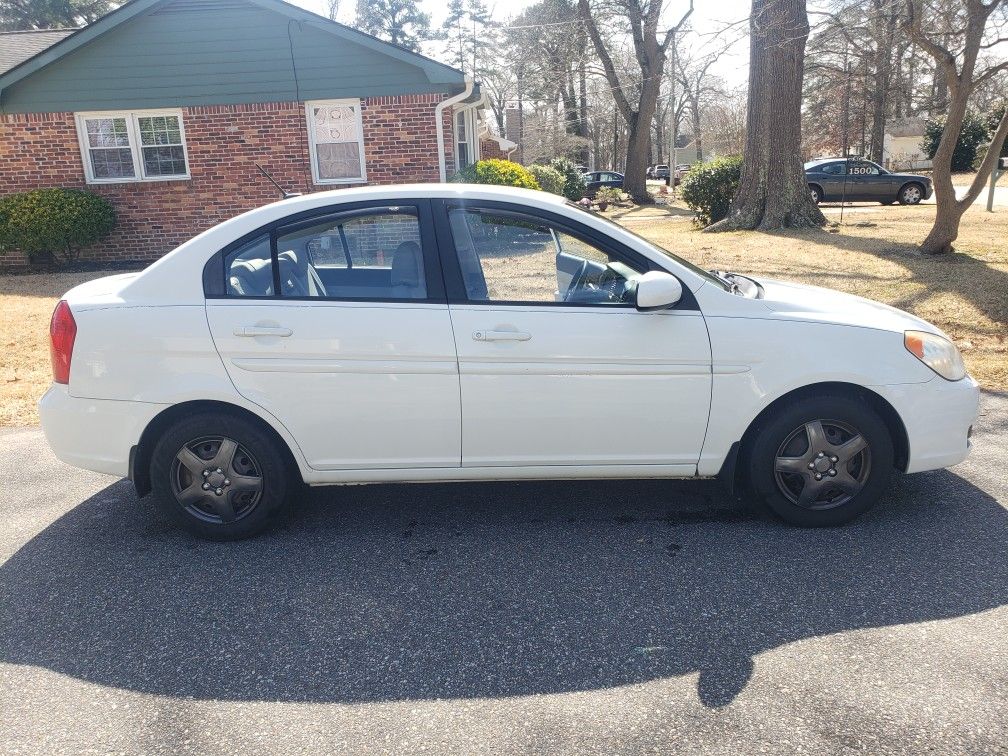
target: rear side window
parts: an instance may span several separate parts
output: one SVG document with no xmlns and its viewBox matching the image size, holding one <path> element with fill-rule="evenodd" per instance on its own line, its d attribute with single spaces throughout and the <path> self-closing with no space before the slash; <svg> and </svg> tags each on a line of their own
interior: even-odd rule
<svg viewBox="0 0 1008 756">
<path fill-rule="evenodd" d="M 263 234 L 232 251 L 225 259 L 225 265 L 227 288 L 227 295 L 237 297 L 260 297 L 273 295 L 273 274 L 270 239 L 269 234 Z"/>
<path fill-rule="evenodd" d="M 427 292 L 419 221 L 415 207 L 387 207 L 279 229 L 277 233 L 277 257 L 281 296 L 380 299 L 426 299 Z"/>
</svg>

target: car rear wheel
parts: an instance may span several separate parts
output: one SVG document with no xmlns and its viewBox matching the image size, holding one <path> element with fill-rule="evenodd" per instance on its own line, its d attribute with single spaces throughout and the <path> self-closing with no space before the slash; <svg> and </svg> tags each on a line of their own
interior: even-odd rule
<svg viewBox="0 0 1008 756">
<path fill-rule="evenodd" d="M 810 527 L 835 526 L 849 522 L 873 507 L 884 490 L 893 466 L 894 453 L 892 441 L 884 421 L 870 406 L 842 395 L 801 399 L 768 419 L 757 431 L 747 455 L 747 469 L 751 488 L 773 513 L 791 524 Z"/>
<path fill-rule="evenodd" d="M 154 449 L 151 464 L 151 483 L 161 508 L 173 522 L 197 536 L 217 540 L 236 540 L 259 534 L 271 526 L 282 507 L 287 489 L 287 473 L 284 459 L 274 440 L 256 424 L 245 419 L 224 413 L 212 413 L 181 420 L 164 433 Z"/>
<path fill-rule="evenodd" d="M 822 195 L 821 189 L 817 186 L 811 184 L 809 187 L 813 203 L 817 205 L 820 203 Z"/>
<path fill-rule="evenodd" d="M 900 190 L 899 199 L 899 203 L 906 205 L 915 205 L 920 203 L 923 198 L 923 188 L 918 184 L 912 183 L 905 186 Z"/>
</svg>

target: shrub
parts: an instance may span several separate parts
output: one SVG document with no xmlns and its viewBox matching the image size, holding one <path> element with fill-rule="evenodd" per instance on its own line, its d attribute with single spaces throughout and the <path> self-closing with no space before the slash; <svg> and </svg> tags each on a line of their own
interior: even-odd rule
<svg viewBox="0 0 1008 756">
<path fill-rule="evenodd" d="M 567 158 L 562 157 L 551 160 L 549 166 L 558 171 L 564 178 L 563 196 L 574 202 L 579 201 L 584 195 L 586 188 L 584 177 L 573 162 Z"/>
<path fill-rule="evenodd" d="M 624 193 L 619 189 L 615 187 L 601 187 L 596 192 L 595 199 L 597 203 L 604 203 L 613 204 L 619 202 L 623 199 Z"/>
<path fill-rule="evenodd" d="M 539 190 L 541 187 L 532 173 L 522 165 L 510 161 L 498 159 L 486 159 L 477 162 L 465 168 L 452 177 L 452 182 L 500 185 Z"/>
<path fill-rule="evenodd" d="M 1005 111 L 1008 106 L 1008 102 L 1004 102 L 995 107 L 986 120 L 988 132 L 988 139 L 993 139 Z M 1008 137 L 1006 137 L 1001 146 L 999 156 L 1004 157 L 1008 157 Z M 985 154 L 978 150 L 975 160 L 973 168 L 977 169 Z"/>
<path fill-rule="evenodd" d="M 953 152 L 951 164 L 952 171 L 970 171 L 976 159 L 979 146 L 988 140 L 990 136 L 987 122 L 984 118 L 972 111 L 968 111 L 964 117 L 962 127 Z M 929 159 L 933 159 L 938 148 L 945 123 L 945 118 L 932 120 L 928 119 L 925 123 L 925 136 L 920 146 L 922 151 Z"/>
<path fill-rule="evenodd" d="M 543 191 L 562 196 L 564 196 L 565 176 L 554 168 L 546 165 L 534 164 L 528 168 Z"/>
<path fill-rule="evenodd" d="M 115 226 L 116 218 L 114 210 L 106 199 L 94 193 L 76 189 L 46 188 L 0 197 L 0 251 L 19 250 L 25 253 L 33 263 L 45 257 L 66 265 L 77 259 L 82 248 L 104 238 Z"/>
<path fill-rule="evenodd" d="M 697 220 L 705 226 L 718 221 L 727 216 L 732 198 L 739 185 L 742 163 L 741 156 L 730 156 L 694 165 L 682 178 L 681 188 L 683 200 L 696 214 Z"/>
</svg>

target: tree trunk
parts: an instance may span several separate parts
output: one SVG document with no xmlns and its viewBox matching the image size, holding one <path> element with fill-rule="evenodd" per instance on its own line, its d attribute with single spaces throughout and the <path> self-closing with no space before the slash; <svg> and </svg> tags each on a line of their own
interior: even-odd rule
<svg viewBox="0 0 1008 756">
<path fill-rule="evenodd" d="M 884 0 L 875 0 L 874 6 L 875 14 L 873 30 L 875 79 L 872 91 L 872 127 L 870 137 L 870 159 L 879 164 L 883 163 L 884 141 L 887 104 L 889 99 L 893 73 L 892 56 L 892 47 L 895 34 L 896 15 L 894 9 L 884 7 Z"/>
<path fill-rule="evenodd" d="M 702 141 L 699 96 L 693 100 L 691 108 L 695 147 L 696 161 L 703 162 L 703 156 Z"/>
<path fill-rule="evenodd" d="M 827 220 L 812 201 L 801 160 L 801 104 L 805 45 L 810 29 L 804 0 L 753 0 L 750 22 L 751 39 L 746 138 L 740 184 L 733 198 L 728 217 L 707 228 L 712 231 L 743 229 L 773 230 L 788 227 L 822 227 Z"/>
<path fill-rule="evenodd" d="M 950 105 L 949 122 L 954 118 L 959 122 L 954 130 L 955 138 L 946 139 L 948 122 L 933 163 L 933 178 L 936 200 L 936 216 L 933 226 L 921 246 L 921 252 L 925 254 L 946 254 L 954 251 L 953 244 L 957 237 L 961 219 L 979 195 L 997 163 L 1001 146 L 1008 137 L 1008 109 L 1004 113 L 985 156 L 965 195 L 957 200 L 951 178 L 951 155 L 960 130 L 966 107 L 965 98 L 955 97 Z M 951 145 L 946 153 L 941 150 L 947 140 Z"/>
<path fill-rule="evenodd" d="M 957 202 L 947 203 L 936 205 L 936 217 L 932 227 L 921 246 L 922 254 L 946 254 L 954 251 L 953 244 L 958 235 L 958 230 L 962 215 L 965 211 L 965 207 L 961 208 Z"/>
</svg>

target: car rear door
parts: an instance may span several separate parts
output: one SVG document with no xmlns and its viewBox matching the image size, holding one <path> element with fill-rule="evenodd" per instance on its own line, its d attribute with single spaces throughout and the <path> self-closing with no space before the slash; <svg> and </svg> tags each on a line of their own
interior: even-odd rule
<svg viewBox="0 0 1008 756">
<path fill-rule="evenodd" d="M 892 181 L 889 175 L 881 173 L 879 166 L 867 161 L 852 161 L 850 166 L 851 180 L 855 188 L 855 193 L 851 198 L 866 201 L 887 201 L 895 198 L 895 190 L 890 188 Z"/>
<path fill-rule="evenodd" d="M 434 467 L 457 468 L 460 464 L 460 405 L 456 355 L 428 202 L 405 200 L 400 203 L 356 203 L 293 217 L 240 240 L 211 261 L 226 284 L 218 295 L 208 296 L 206 310 L 214 341 L 234 385 L 244 397 L 266 409 L 292 433 L 310 467 L 321 470 Z"/>
<path fill-rule="evenodd" d="M 532 467 L 547 475 L 584 466 L 615 475 L 694 475 L 710 408 L 711 351 L 704 321 L 689 290 L 677 308 L 663 312 L 639 313 L 616 279 L 659 267 L 608 238 L 561 215 L 503 203 L 444 202 L 434 207 L 459 361 L 462 404 L 462 458 L 464 467 Z"/>
</svg>

